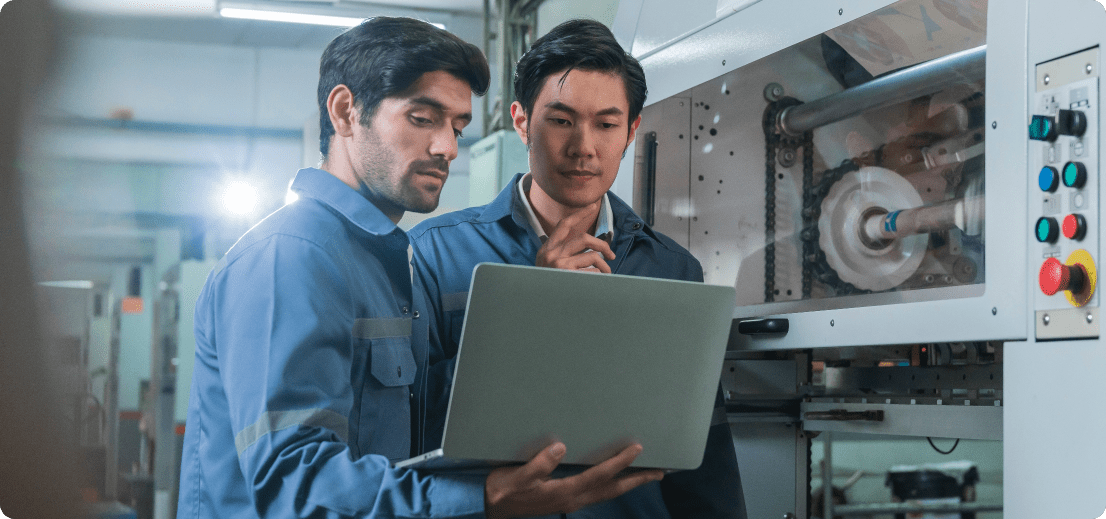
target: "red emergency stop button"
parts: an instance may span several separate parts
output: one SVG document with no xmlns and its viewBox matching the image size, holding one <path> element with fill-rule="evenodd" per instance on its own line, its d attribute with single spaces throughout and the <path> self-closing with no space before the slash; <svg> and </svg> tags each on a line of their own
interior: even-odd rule
<svg viewBox="0 0 1106 519">
<path fill-rule="evenodd" d="M 1039 276 L 1039 284 L 1043 293 L 1050 296 L 1064 290 L 1076 293 L 1081 292 L 1085 284 L 1087 274 L 1081 265 L 1065 265 L 1055 258 L 1048 258 L 1042 265 Z"/>
<path fill-rule="evenodd" d="M 1064 219 L 1062 223 L 1062 233 L 1066 238 L 1079 241 L 1083 239 L 1086 233 L 1087 225 L 1086 219 L 1081 214 L 1069 214 Z"/>
</svg>

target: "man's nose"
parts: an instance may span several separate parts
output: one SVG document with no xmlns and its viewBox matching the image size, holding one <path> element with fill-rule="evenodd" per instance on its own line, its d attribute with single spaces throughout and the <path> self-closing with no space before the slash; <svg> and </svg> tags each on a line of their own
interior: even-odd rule
<svg viewBox="0 0 1106 519">
<path fill-rule="evenodd" d="M 570 157 L 593 157 L 596 153 L 596 133 L 584 123 L 580 125 L 574 126 L 572 134 L 570 138 L 568 152 Z"/>
<path fill-rule="evenodd" d="M 429 151 L 432 156 L 441 157 L 448 161 L 454 160 L 458 155 L 458 145 L 455 130 L 450 125 L 445 125 L 444 127 L 434 132 Z"/>
</svg>

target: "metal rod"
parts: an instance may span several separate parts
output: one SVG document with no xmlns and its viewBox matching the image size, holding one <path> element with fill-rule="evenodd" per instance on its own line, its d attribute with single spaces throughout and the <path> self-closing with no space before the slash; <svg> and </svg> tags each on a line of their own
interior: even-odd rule
<svg viewBox="0 0 1106 519">
<path fill-rule="evenodd" d="M 986 73 L 986 45 L 931 60 L 914 66 L 870 81 L 866 83 L 808 103 L 787 108 L 780 113 L 777 122 L 780 131 L 792 136 L 800 136 L 807 131 L 855 116 L 866 111 L 884 107 L 940 91 L 953 85 L 984 80 Z"/>
<path fill-rule="evenodd" d="M 496 0 L 499 7 L 499 16 L 496 40 L 497 60 L 499 64 L 499 73 L 500 85 L 499 92 L 500 104 L 498 108 L 498 124 L 494 124 L 493 130 L 506 129 L 511 127 L 510 106 L 513 100 L 513 85 L 512 81 L 514 64 L 511 55 L 510 49 L 513 42 L 513 28 L 511 24 L 513 14 L 511 8 L 511 0 Z"/>
<path fill-rule="evenodd" d="M 119 398 L 119 360 L 121 352 L 120 326 L 118 313 L 119 309 L 117 305 L 113 310 L 111 330 L 109 340 L 109 354 L 107 378 L 105 384 L 104 406 L 107 422 L 107 428 L 105 441 L 106 451 L 106 475 L 105 487 L 106 499 L 113 500 L 117 498 L 119 446 L 119 432 L 120 428 L 118 408 Z"/>
<path fill-rule="evenodd" d="M 834 517 L 834 504 L 832 498 L 833 494 L 832 491 L 833 487 L 832 480 L 833 469 L 832 460 L 832 432 L 828 431 L 823 433 L 823 445 L 824 449 L 822 469 L 823 511 L 811 511 L 821 513 L 824 519 L 829 519 Z"/>
<path fill-rule="evenodd" d="M 647 225 L 653 226 L 655 221 L 656 169 L 658 144 L 656 131 L 646 132 L 643 141 L 644 159 L 643 198 L 641 205 L 641 209 L 637 212 L 642 215 Z"/>
<path fill-rule="evenodd" d="M 974 224 L 970 219 L 982 217 L 984 202 L 983 197 L 967 197 L 960 199 L 954 199 L 930 205 L 894 211 L 887 213 L 871 213 L 861 223 L 861 240 L 875 248 L 880 248 L 893 240 L 917 234 L 945 231 L 955 227 L 965 231 Z"/>
<path fill-rule="evenodd" d="M 492 51 L 490 44 L 493 32 L 491 28 L 491 0 L 483 0 L 483 45 L 482 49 L 486 57 L 490 56 Z M 490 95 L 483 95 L 481 99 L 482 128 L 483 136 L 489 135 L 492 131 L 490 127 L 491 119 L 491 115 L 489 112 Z"/>
<path fill-rule="evenodd" d="M 834 511 L 835 515 L 842 516 L 863 516 L 880 514 L 945 513 L 970 512 L 1000 512 L 1004 509 L 1002 503 L 982 503 L 972 502 L 950 503 L 920 503 L 916 501 L 894 503 L 877 503 L 838 505 Z"/>
</svg>

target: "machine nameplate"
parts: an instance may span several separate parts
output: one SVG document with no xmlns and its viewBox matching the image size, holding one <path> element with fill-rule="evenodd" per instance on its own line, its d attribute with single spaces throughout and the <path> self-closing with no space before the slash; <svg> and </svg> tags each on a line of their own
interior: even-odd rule
<svg viewBox="0 0 1106 519">
<path fill-rule="evenodd" d="M 1099 338 L 1098 307 L 1084 307 L 1055 310 L 1040 310 L 1036 312 L 1036 340 L 1076 339 L 1085 338 Z"/>
<path fill-rule="evenodd" d="M 1095 47 L 1090 49 L 1037 65 L 1036 70 L 1036 88 L 1038 92 L 1057 88 L 1092 77 L 1099 77 L 1098 65 L 1099 61 L 1099 48 Z"/>
</svg>

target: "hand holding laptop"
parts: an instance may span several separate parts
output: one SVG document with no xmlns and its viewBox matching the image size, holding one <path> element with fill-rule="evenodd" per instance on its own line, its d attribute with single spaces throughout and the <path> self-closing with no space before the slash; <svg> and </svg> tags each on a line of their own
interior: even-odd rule
<svg viewBox="0 0 1106 519">
<path fill-rule="evenodd" d="M 582 232 L 575 229 L 584 225 L 584 219 L 591 211 L 581 210 L 559 221 L 536 255 L 536 266 L 557 268 L 565 270 L 588 269 L 610 274 L 611 270 L 605 260 L 615 260 L 615 255 L 607 242 L 587 233 L 587 227 Z"/>
<path fill-rule="evenodd" d="M 489 519 L 544 515 L 555 513 L 569 513 L 591 504 L 615 498 L 643 484 L 659 480 L 664 476 L 661 470 L 646 470 L 622 473 L 642 451 L 641 445 L 631 445 L 613 457 L 579 474 L 559 479 L 551 479 L 550 474 L 560 463 L 566 452 L 565 444 L 558 442 L 544 449 L 525 465 L 499 468 L 490 473 L 485 483 L 485 496 L 486 514 Z"/>
<path fill-rule="evenodd" d="M 458 350 L 440 447 L 400 462 L 395 466 L 432 470 L 464 470 L 507 462 L 530 463 L 552 444 L 561 443 L 573 450 L 560 455 L 553 465 L 597 466 L 620 458 L 621 453 L 634 444 L 644 446 L 610 474 L 630 465 L 638 469 L 693 470 L 702 464 L 732 318 L 734 288 L 689 282 L 617 275 L 598 276 L 555 269 L 482 263 L 474 269 Z M 667 420 L 655 420 L 657 410 L 665 410 Z"/>
</svg>

